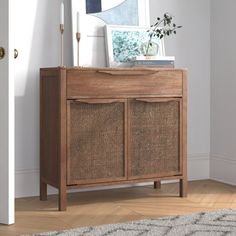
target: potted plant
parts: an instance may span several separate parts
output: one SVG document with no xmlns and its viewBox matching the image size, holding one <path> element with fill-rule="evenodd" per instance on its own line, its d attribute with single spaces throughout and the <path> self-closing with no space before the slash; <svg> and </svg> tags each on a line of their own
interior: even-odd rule
<svg viewBox="0 0 236 236">
<path fill-rule="evenodd" d="M 173 18 L 173 16 L 172 15 L 168 13 L 164 13 L 163 18 L 157 17 L 155 24 L 151 25 L 149 31 L 148 29 L 149 35 L 149 39 L 147 43 L 143 46 L 142 51 L 143 51 L 145 56 L 152 56 L 157 54 L 158 52 L 158 48 L 159 48 L 158 44 L 152 42 L 153 37 L 155 37 L 161 39 L 166 36 L 170 36 L 172 34 L 176 34 L 176 30 L 182 27 L 183 26 L 178 26 L 174 23 L 172 22 Z"/>
</svg>

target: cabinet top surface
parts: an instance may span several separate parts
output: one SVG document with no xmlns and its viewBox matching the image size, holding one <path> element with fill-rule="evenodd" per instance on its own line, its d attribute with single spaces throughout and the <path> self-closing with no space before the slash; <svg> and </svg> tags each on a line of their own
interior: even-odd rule
<svg viewBox="0 0 236 236">
<path fill-rule="evenodd" d="M 186 69 L 162 68 L 102 68 L 80 67 L 67 68 L 65 67 L 57 67 L 53 68 L 42 68 L 40 74 L 43 81 L 47 80 L 49 81 L 54 78 L 59 79 L 54 81 L 60 81 L 66 90 L 66 95 L 68 99 L 95 97 L 104 97 L 108 98 L 115 97 L 122 97 L 153 96 L 163 96 L 182 97 L 185 90 L 185 86 L 187 77 Z"/>
<path fill-rule="evenodd" d="M 59 70 L 76 71 L 102 71 L 100 70 L 107 71 L 187 71 L 187 69 L 185 68 L 162 68 L 138 67 L 121 68 L 119 67 L 115 68 L 105 67 L 49 67 L 47 68 L 41 68 L 41 70 Z"/>
</svg>

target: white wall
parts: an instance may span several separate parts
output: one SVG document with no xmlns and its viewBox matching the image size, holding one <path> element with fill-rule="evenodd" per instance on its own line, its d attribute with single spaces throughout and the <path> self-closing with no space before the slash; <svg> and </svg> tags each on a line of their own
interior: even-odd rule
<svg viewBox="0 0 236 236">
<path fill-rule="evenodd" d="M 16 62 L 16 87 L 15 91 L 16 95 L 16 197 L 38 195 L 39 191 L 39 67 L 59 66 L 60 62 L 60 42 L 59 25 L 60 1 L 56 0 L 22 0 L 17 2 L 19 10 L 16 15 L 17 23 L 17 36 L 15 46 L 19 51 L 19 56 Z M 209 0 L 150 0 L 151 18 L 153 19 L 167 11 L 173 13 L 176 17 L 176 23 L 183 25 L 185 27 L 180 29 L 176 36 L 166 40 L 166 51 L 167 55 L 176 55 L 176 67 L 186 67 L 189 71 L 189 118 L 188 135 L 189 179 L 204 179 L 209 177 L 210 126 L 210 26 L 209 28 L 210 17 Z M 72 58 L 70 1 L 68 0 L 65 4 L 66 17 L 65 22 L 65 65 L 72 66 Z"/>
<path fill-rule="evenodd" d="M 183 28 L 179 29 L 176 35 L 173 35 L 165 39 L 166 55 L 170 56 L 174 55 L 176 59 L 176 67 L 184 68 L 188 69 L 189 82 L 188 121 L 188 171 L 189 179 L 205 179 L 209 178 L 209 164 L 210 142 L 210 0 L 150 0 L 150 6 L 151 24 L 155 21 L 156 17 L 161 16 L 167 11 L 175 16 L 174 21 L 176 23 L 183 26 Z"/>
<path fill-rule="evenodd" d="M 236 98 L 236 82 L 235 73 L 236 61 L 235 57 L 236 53 L 236 37 L 235 24 L 236 0 L 212 0 L 211 3 L 211 80 L 211 148 L 210 174 L 211 178 L 236 185 L 236 123 L 235 125 L 236 117 L 236 108 L 235 104 Z"/>
<path fill-rule="evenodd" d="M 15 117 L 16 121 L 16 138 L 15 142 L 16 148 L 16 196 L 28 196 L 38 194 L 39 190 L 39 100 L 39 67 L 59 66 L 60 62 L 60 38 L 59 29 L 60 7 L 60 1 L 56 0 L 23 0 L 15 2 L 17 10 L 15 18 L 16 22 L 16 32 L 15 47 L 19 52 L 19 56 L 15 63 L 15 93 L 16 113 Z M 72 58 L 70 10 L 70 1 L 65 1 L 65 9 L 66 13 L 65 26 L 65 65 L 72 65 Z"/>
</svg>

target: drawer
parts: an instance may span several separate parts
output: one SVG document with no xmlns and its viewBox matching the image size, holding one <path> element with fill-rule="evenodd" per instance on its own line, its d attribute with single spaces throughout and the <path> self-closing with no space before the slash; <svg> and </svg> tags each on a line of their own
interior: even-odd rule
<svg viewBox="0 0 236 236">
<path fill-rule="evenodd" d="M 182 70 L 146 69 L 135 69 L 75 69 L 67 70 L 67 98 L 85 97 L 134 97 L 138 95 L 140 96 L 144 95 L 153 96 L 160 95 L 169 96 L 167 95 L 181 97 L 182 95 L 182 82 L 183 75 Z"/>
</svg>

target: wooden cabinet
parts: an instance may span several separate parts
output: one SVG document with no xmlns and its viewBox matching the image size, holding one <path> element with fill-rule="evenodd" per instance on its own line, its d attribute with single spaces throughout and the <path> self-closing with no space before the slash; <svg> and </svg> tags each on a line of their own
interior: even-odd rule
<svg viewBox="0 0 236 236">
<path fill-rule="evenodd" d="M 124 69 L 98 68 L 43 68 L 40 74 L 40 117 L 41 121 L 40 134 L 40 200 L 46 200 L 47 194 L 47 183 L 59 189 L 59 210 L 66 210 L 66 189 L 94 186 L 152 181 L 156 187 L 159 180 L 180 179 L 180 196 L 186 196 L 187 190 L 186 160 L 187 92 L 186 70 L 176 69 L 130 68 Z"/>
</svg>

